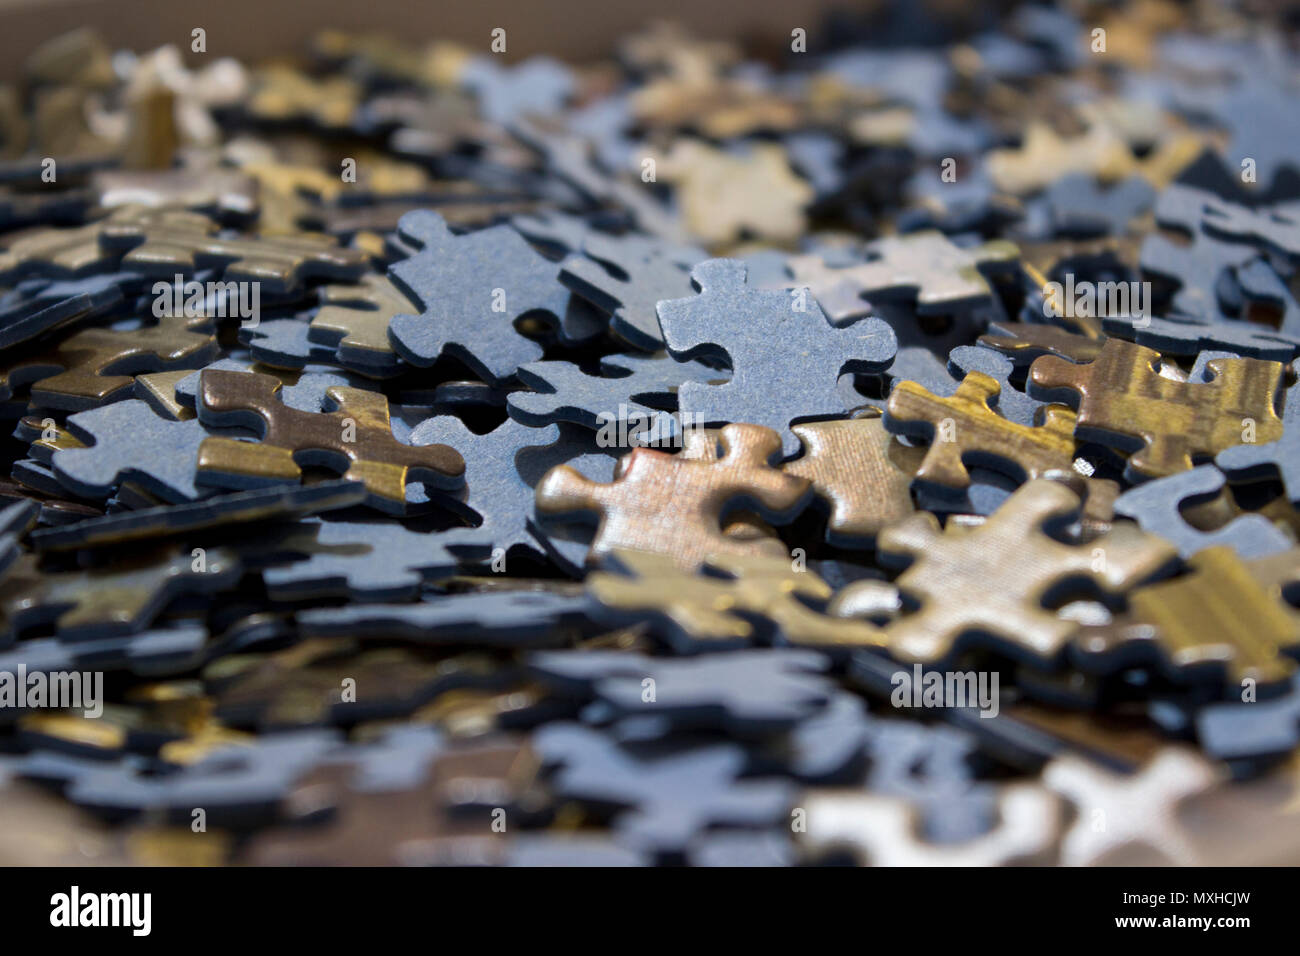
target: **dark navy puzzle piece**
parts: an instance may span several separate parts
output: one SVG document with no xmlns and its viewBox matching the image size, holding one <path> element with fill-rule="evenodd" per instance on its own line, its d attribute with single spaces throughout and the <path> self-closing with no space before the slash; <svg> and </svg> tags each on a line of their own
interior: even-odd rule
<svg viewBox="0 0 1300 956">
<path fill-rule="evenodd" d="M 449 643 L 491 646 L 552 646 L 569 638 L 566 628 L 586 622 L 593 608 L 587 596 L 549 592 L 511 591 L 427 596 L 420 604 L 376 605 L 302 611 L 296 616 L 302 633 L 308 636 L 377 636 L 398 638 L 424 643 Z"/>
<path fill-rule="evenodd" d="M 308 486 L 281 486 L 214 496 L 201 501 L 131 511 L 91 518 L 59 527 L 39 530 L 32 537 L 32 543 L 39 550 L 47 551 L 101 545 L 149 537 L 157 537 L 247 521 L 266 521 L 356 505 L 365 500 L 365 490 L 362 482 L 335 480 Z"/>
</svg>

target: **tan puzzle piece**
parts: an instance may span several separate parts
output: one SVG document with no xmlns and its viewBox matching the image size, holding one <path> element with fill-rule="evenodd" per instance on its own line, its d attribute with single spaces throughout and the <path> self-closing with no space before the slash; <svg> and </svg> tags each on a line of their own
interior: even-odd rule
<svg viewBox="0 0 1300 956">
<path fill-rule="evenodd" d="M 821 614 L 799 601 L 799 597 L 823 604 L 831 599 L 834 592 L 815 572 L 795 570 L 789 556 L 780 557 L 749 554 L 711 555 L 703 562 L 711 569 L 728 575 L 727 579 L 683 571 L 671 556 L 640 551 L 616 550 L 612 558 L 631 575 L 596 572 L 587 577 L 588 591 L 605 606 L 627 611 L 652 612 L 666 616 L 681 632 L 702 641 L 748 639 L 754 636 L 754 626 L 742 614 L 760 615 L 773 623 L 787 642 L 797 645 L 875 647 L 883 646 L 883 631 L 867 622 Z"/>
<path fill-rule="evenodd" d="M 411 312 L 413 305 L 384 275 L 365 275 L 357 285 L 336 284 L 325 286 L 320 290 L 321 307 L 310 322 L 312 328 L 340 336 L 340 346 L 364 351 L 379 356 L 393 357 L 394 352 L 388 337 L 388 322 L 394 315 Z"/>
<path fill-rule="evenodd" d="M 877 540 L 880 553 L 912 556 L 913 562 L 896 580 L 899 589 L 919 603 L 919 608 L 885 627 L 890 652 L 901 660 L 928 663 L 946 659 L 964 637 L 993 638 L 998 644 L 1042 661 L 1056 657 L 1079 630 L 1078 623 L 1061 617 L 1043 605 L 1048 593 L 1075 580 L 1118 594 L 1160 572 L 1177 557 L 1175 546 L 1124 523 L 1084 545 L 1064 544 L 1048 536 L 1043 529 L 1048 523 L 1067 523 L 1080 512 L 1080 497 L 1061 482 L 1040 478 L 1024 484 L 981 526 L 943 530 L 934 515 L 922 512 L 884 531 Z M 853 583 L 841 592 L 849 597 L 858 585 Z"/>
<path fill-rule="evenodd" d="M 753 145 L 746 154 L 734 155 L 695 140 L 679 141 L 668 155 L 658 157 L 658 176 L 676 185 L 678 202 L 691 233 L 709 244 L 734 242 L 747 235 L 773 241 L 792 240 L 803 234 L 807 224 L 804 208 L 815 198 L 812 187 L 792 172 L 783 148 L 775 145 Z"/>
<path fill-rule="evenodd" d="M 835 323 L 868 314 L 867 300 L 873 293 L 881 296 L 903 294 L 914 296 L 920 312 L 949 312 L 960 305 L 991 297 L 992 289 L 982 270 L 1015 264 L 1020 252 L 1015 244 L 1000 239 L 969 249 L 957 246 L 939 231 L 923 231 L 905 236 L 884 238 L 872 243 L 867 250 L 876 257 L 870 262 L 844 267 L 828 267 L 819 255 L 793 256 L 786 262 L 796 284 L 807 285 L 828 317 Z"/>
<path fill-rule="evenodd" d="M 264 282 L 276 288 L 293 288 L 303 277 L 321 275 L 342 278 L 358 277 L 364 272 L 367 257 L 360 251 L 339 246 L 330 238 L 315 235 L 244 237 L 229 238 L 218 235 L 218 225 L 203 215 L 182 210 L 125 209 L 102 227 L 101 238 L 108 244 L 131 249 L 123 258 L 124 268 L 139 267 L 151 273 L 189 272 L 212 263 L 226 265 L 225 278 Z"/>
<path fill-rule="evenodd" d="M 49 350 L 0 368 L 0 394 L 9 390 L 11 378 L 17 381 L 35 381 L 30 394 L 37 405 L 61 408 L 83 408 L 105 403 L 119 392 L 133 387 L 135 377 L 122 370 L 134 368 L 142 372 L 175 368 L 179 364 L 191 368 L 215 357 L 217 343 L 207 318 L 161 317 L 157 324 L 128 330 L 92 327 L 78 330 Z M 54 371 L 50 376 L 40 376 L 44 370 Z"/>
<path fill-rule="evenodd" d="M 1295 662 L 1285 654 L 1300 645 L 1300 617 L 1280 600 L 1280 586 L 1271 587 L 1268 579 L 1300 573 L 1300 548 L 1260 560 L 1264 581 L 1254 573 L 1253 562 L 1243 562 L 1229 546 L 1217 546 L 1203 550 L 1189 559 L 1190 574 L 1138 589 L 1129 596 L 1130 614 L 1116 624 L 1092 629 L 1081 647 L 1086 652 L 1106 653 L 1134 641 L 1154 641 L 1171 667 L 1180 670 L 1214 664 L 1223 666 L 1228 684 L 1240 686 L 1246 678 L 1265 685 L 1284 681 L 1295 672 Z M 1280 570 L 1289 564 L 1290 573 Z"/>
</svg>

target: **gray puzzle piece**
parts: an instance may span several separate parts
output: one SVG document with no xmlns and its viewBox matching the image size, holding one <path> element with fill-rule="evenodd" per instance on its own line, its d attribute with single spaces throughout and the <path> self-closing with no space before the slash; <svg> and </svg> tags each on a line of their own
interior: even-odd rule
<svg viewBox="0 0 1300 956">
<path fill-rule="evenodd" d="M 444 354 L 456 356 L 493 385 L 511 378 L 519 366 L 542 357 L 542 346 L 517 332 L 513 320 L 534 313 L 548 313 L 557 318 L 567 313 L 570 293 L 558 280 L 558 266 L 542 257 L 510 226 L 498 226 L 461 236 L 453 235 L 440 215 L 423 210 L 403 215 L 399 227 L 401 235 L 420 244 L 422 251 L 390 267 L 390 279 L 412 300 L 421 303 L 424 313 L 393 316 L 389 326 L 390 341 L 401 356 L 412 364 L 426 368 Z M 505 311 L 492 311 L 495 303 Z"/>
<path fill-rule="evenodd" d="M 493 57 L 477 56 L 467 63 L 461 75 L 461 84 L 478 96 L 480 112 L 490 121 L 504 126 L 527 114 L 553 115 L 559 112 L 574 91 L 575 81 L 570 69 L 551 57 L 535 56 L 513 66 L 501 66 Z"/>
<path fill-rule="evenodd" d="M 1103 328 L 1107 333 L 1173 356 L 1187 356 L 1211 349 L 1227 349 L 1237 355 L 1275 361 L 1288 361 L 1300 350 L 1300 346 L 1280 336 L 1256 329 L 1263 329 L 1246 322 L 1221 321 L 1204 322 L 1153 317 L 1111 316 L 1103 316 Z"/>
<path fill-rule="evenodd" d="M 1181 555 L 1186 558 L 1206 548 L 1219 545 L 1229 546 L 1242 558 L 1254 558 L 1285 551 L 1294 544 L 1291 538 L 1264 516 L 1256 514 L 1242 515 L 1215 531 L 1202 531 L 1189 524 L 1180 513 L 1182 507 L 1212 498 L 1222 490 L 1226 480 L 1224 474 L 1213 465 L 1201 465 L 1190 470 L 1148 482 L 1125 492 L 1115 500 L 1115 513 L 1135 520 L 1143 530 L 1160 536 L 1176 545 Z"/>
<path fill-rule="evenodd" d="M 211 490 L 195 485 L 199 444 L 211 434 L 250 435 L 246 430 L 209 429 L 196 419 L 176 421 L 161 417 L 146 403 L 137 399 L 130 400 L 72 415 L 67 420 L 67 430 L 90 447 L 57 449 L 52 457 L 51 466 L 59 481 L 79 496 L 104 499 L 123 481 L 131 480 L 168 502 L 191 501 L 211 495 Z"/>
<path fill-rule="evenodd" d="M 741 650 L 686 658 L 654 658 L 614 651 L 536 653 L 529 660 L 530 667 L 544 680 L 569 693 L 592 695 L 615 718 L 652 716 L 670 722 L 674 727 L 719 729 L 738 734 L 764 734 L 787 730 L 821 712 L 828 705 L 834 686 L 823 673 L 830 664 L 824 656 L 807 650 Z M 647 678 L 654 681 L 654 701 L 645 700 Z"/>
<path fill-rule="evenodd" d="M 506 402 L 512 418 L 533 427 L 564 421 L 595 430 L 611 429 L 619 436 L 649 432 L 654 444 L 670 443 L 681 433 L 678 421 L 671 412 L 659 410 L 665 403 L 675 404 L 675 392 L 687 381 L 706 383 L 726 376 L 697 362 L 680 362 L 667 357 L 612 355 L 601 359 L 601 376 L 587 374 L 572 362 L 544 361 L 519 367 L 519 379 L 534 391 L 511 393 Z"/>
<path fill-rule="evenodd" d="M 634 867 L 651 865 L 653 861 L 648 854 L 620 846 L 601 836 L 589 836 L 578 833 L 570 835 L 558 835 L 548 832 L 524 832 L 513 837 L 508 844 L 503 865 L 513 867 Z"/>
<path fill-rule="evenodd" d="M 207 628 L 201 625 L 181 625 L 153 629 L 136 634 L 73 642 L 52 638 L 37 638 L 20 642 L 0 655 L 0 672 L 14 672 L 20 664 L 30 672 L 78 671 L 83 670 L 115 671 L 124 670 L 139 675 L 153 676 L 188 671 L 202 663 L 208 636 Z"/>
<path fill-rule="evenodd" d="M 1227 760 L 1276 756 L 1291 752 L 1300 742 L 1300 673 L 1293 677 L 1286 693 L 1280 697 L 1250 702 L 1215 703 L 1202 708 L 1196 715 L 1197 737 L 1204 751 L 1213 758 Z"/>
<path fill-rule="evenodd" d="M 733 744 L 629 749 L 593 729 L 575 724 L 556 723 L 544 726 L 533 735 L 533 746 L 545 764 L 559 767 L 551 782 L 552 789 L 564 798 L 623 808 L 612 821 L 616 839 L 638 851 L 672 855 L 682 854 L 707 828 L 718 826 L 743 827 L 771 827 L 787 819 L 795 791 L 784 781 L 739 779 L 747 767 L 745 750 Z"/>
<path fill-rule="evenodd" d="M 616 335 L 636 348 L 652 352 L 663 348 L 663 339 L 656 311 L 658 301 L 686 297 L 693 293 L 689 269 L 707 257 L 702 250 L 681 246 L 644 236 L 630 235 L 619 236 L 590 234 L 583 243 L 583 250 L 588 258 L 568 257 L 562 264 L 560 279 L 570 288 L 610 315 L 610 326 Z"/>
<path fill-rule="evenodd" d="M 333 731 L 309 730 L 258 737 L 247 745 L 233 746 L 214 752 L 192 766 L 167 774 L 145 775 L 129 762 L 89 768 L 69 781 L 64 794 L 74 803 L 117 818 L 152 812 L 172 823 L 189 825 L 193 809 L 204 808 L 209 826 L 238 828 L 273 822 L 279 804 L 297 780 L 316 766 L 340 741 Z"/>
<path fill-rule="evenodd" d="M 266 568 L 262 575 L 272 599 L 295 600 L 326 595 L 345 595 L 356 601 L 384 601 L 414 598 L 425 581 L 454 574 L 460 561 L 440 543 L 440 535 L 411 530 L 396 520 L 342 521 L 301 522 L 289 538 L 280 543 L 279 550 L 307 554 L 306 559 L 291 564 Z"/>
<path fill-rule="evenodd" d="M 534 520 L 534 488 L 551 467 L 568 463 L 596 481 L 611 480 L 619 449 L 599 449 L 590 430 L 567 423 L 532 430 L 510 419 L 486 435 L 475 435 L 454 417 L 440 416 L 422 422 L 411 434 L 411 444 L 446 443 L 452 439 L 466 462 L 465 487 L 453 497 L 447 494 L 428 496 L 424 499 L 452 507 L 470 520 L 482 519 L 478 526 L 441 532 L 447 548 L 467 560 L 484 560 L 496 547 L 508 550 L 516 545 L 546 552 L 572 573 L 584 563 L 590 537 L 590 527 L 575 523 L 554 522 L 542 527 Z M 513 468 L 502 468 L 503 461 L 513 461 Z"/>
<path fill-rule="evenodd" d="M 337 361 L 336 348 L 310 340 L 310 323 L 300 318 L 261 319 L 256 325 L 242 325 L 239 329 L 239 341 L 247 346 L 254 359 L 276 368 L 300 369 L 309 364 L 336 365 Z M 388 374 L 397 374 L 401 368 L 387 369 Z"/>
<path fill-rule="evenodd" d="M 1278 441 L 1262 444 L 1243 444 L 1222 451 L 1216 457 L 1215 464 L 1232 479 L 1246 481 L 1269 477 L 1275 473 L 1280 477 L 1291 501 L 1300 502 L 1300 389 L 1294 386 L 1288 390 L 1282 416 L 1284 433 Z"/>
<path fill-rule="evenodd" d="M 707 834 L 693 841 L 687 854 L 688 864 L 692 866 L 733 868 L 786 867 L 795 865 L 798 854 L 789 831 L 778 830 L 771 832 L 719 832 Z"/>
<path fill-rule="evenodd" d="M 949 367 L 953 374 L 962 377 L 975 370 L 996 379 L 1002 388 L 994 406 L 996 411 L 1006 419 L 1019 424 L 1030 426 L 1035 425 L 1037 412 L 1046 404 L 1032 398 L 1012 385 L 1009 379 L 1015 367 L 1011 359 L 989 348 L 978 346 L 960 346 L 949 353 Z M 955 386 L 946 394 L 951 395 L 955 390 Z"/>
<path fill-rule="evenodd" d="M 880 721 L 873 729 L 870 750 L 871 768 L 865 783 L 869 790 L 906 799 L 919 808 L 924 837 L 934 843 L 960 843 L 987 832 L 997 819 L 996 793 L 993 787 L 976 783 L 970 762 L 976 751 L 975 741 L 968 735 L 954 728 L 922 725 L 899 721 Z"/>
<path fill-rule="evenodd" d="M 782 434 L 784 455 L 796 455 L 801 445 L 789 425 L 805 421 L 840 417 L 849 410 L 836 384 L 843 373 L 884 371 L 898 350 L 894 331 L 882 320 L 868 317 L 845 328 L 832 327 L 812 296 L 748 287 L 744 262 L 716 258 L 697 265 L 691 274 L 702 291 L 698 296 L 659 303 L 658 314 L 668 350 L 681 361 L 700 356 L 715 360 L 730 359 L 733 371 L 730 382 L 716 386 L 687 381 L 678 392 L 679 409 L 703 424 L 746 422 L 772 427 Z"/>
<path fill-rule="evenodd" d="M 1078 173 L 1062 177 L 1048 187 L 1045 196 L 1053 229 L 1059 235 L 1083 238 L 1126 234 L 1133 219 L 1150 209 L 1155 202 L 1156 190 L 1141 176 L 1133 176 L 1106 188 L 1100 187 L 1093 175 Z"/>
<path fill-rule="evenodd" d="M 144 276 L 131 272 L 119 272 L 76 279 L 56 280 L 38 279 L 24 282 L 0 299 L 0 348 L 7 348 L 32 339 L 59 326 L 105 314 L 122 305 L 143 286 Z"/>
<path fill-rule="evenodd" d="M 551 542 L 539 537 L 533 525 L 534 489 L 551 466 L 568 463 L 599 480 L 609 480 L 617 459 L 618 449 L 599 449 L 590 431 L 568 423 L 532 429 L 510 419 L 485 435 L 474 434 L 453 416 L 440 416 L 424 421 L 411 432 L 412 445 L 454 442 L 466 463 L 464 488 L 454 493 L 434 494 L 427 499 L 459 511 L 467 520 L 480 522 L 473 527 L 451 529 L 440 534 L 446 548 L 467 560 L 485 560 L 498 548 L 508 551 L 518 545 L 533 551 L 552 550 L 569 555 L 581 565 L 587 549 L 576 529 L 570 529 L 575 540 Z"/>
</svg>

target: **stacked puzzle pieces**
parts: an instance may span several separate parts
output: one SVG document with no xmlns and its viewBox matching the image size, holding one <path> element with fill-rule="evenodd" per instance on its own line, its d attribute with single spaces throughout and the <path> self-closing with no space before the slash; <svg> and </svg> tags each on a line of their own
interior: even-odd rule
<svg viewBox="0 0 1300 956">
<path fill-rule="evenodd" d="M 874 12 L 771 27 L 776 41 L 754 51 L 683 24 L 652 23 L 589 64 L 515 54 L 509 23 L 479 44 L 325 31 L 271 63 L 241 63 L 196 35 L 151 52 L 116 51 L 82 29 L 35 48 L 0 97 L 0 396 L 6 421 L 0 479 L 0 864 L 624 866 L 1298 864 L 1300 856 L 1300 391 L 1300 127 L 1296 19 L 1268 5 L 1080 1 L 1059 6 L 880 3 Z"/>
</svg>

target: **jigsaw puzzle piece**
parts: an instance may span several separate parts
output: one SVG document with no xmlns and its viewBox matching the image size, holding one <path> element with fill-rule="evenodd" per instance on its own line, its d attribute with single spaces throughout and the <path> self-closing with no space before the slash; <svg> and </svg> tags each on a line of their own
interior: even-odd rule
<svg viewBox="0 0 1300 956">
<path fill-rule="evenodd" d="M 894 332 L 882 319 L 866 318 L 844 329 L 831 326 L 817 303 L 800 296 L 800 291 L 761 290 L 746 284 L 746 267 L 742 262 L 718 259 L 698 264 L 691 275 L 702 292 L 694 297 L 659 303 L 658 313 L 668 350 L 679 361 L 699 357 L 731 361 L 731 381 L 718 386 L 687 381 L 678 391 L 679 409 L 701 423 L 750 422 L 774 428 L 781 434 L 784 456 L 798 451 L 798 439 L 790 429 L 791 423 L 843 416 L 848 409 L 836 383 L 846 373 L 883 371 L 892 362 L 898 347 Z M 795 361 L 795 381 L 791 381 L 791 356 Z"/>
<path fill-rule="evenodd" d="M 425 309 L 424 313 L 395 315 L 389 325 L 390 340 L 400 356 L 415 366 L 427 367 L 444 354 L 456 356 L 490 384 L 499 384 L 513 377 L 518 367 L 542 357 L 542 346 L 516 332 L 514 320 L 539 313 L 562 317 L 568 309 L 569 292 L 558 280 L 559 267 L 541 256 L 514 230 L 505 225 L 459 236 L 451 233 L 441 215 L 421 210 L 403 216 L 398 231 L 421 247 L 418 253 L 390 267 L 389 275 L 396 287 Z"/>
<path fill-rule="evenodd" d="M 1187 471 L 1149 482 L 1124 492 L 1115 502 L 1115 513 L 1135 520 L 1144 531 L 1156 534 L 1174 543 L 1183 557 L 1187 558 L 1207 548 L 1223 545 L 1230 547 L 1242 558 L 1260 557 L 1289 549 L 1295 541 L 1268 518 L 1258 514 L 1245 514 L 1212 531 L 1203 530 L 1191 524 L 1183 515 L 1183 509 L 1219 496 L 1227 483 L 1224 474 L 1213 465 L 1202 465 Z"/>
<path fill-rule="evenodd" d="M 771 430 L 751 425 L 729 425 L 721 430 L 722 455 L 708 460 L 693 460 L 639 447 L 621 459 L 613 482 L 606 484 L 596 483 L 571 466 L 558 466 L 549 471 L 536 487 L 536 505 L 539 516 L 594 512 L 601 517 L 588 556 L 589 563 L 620 547 L 669 555 L 685 570 L 694 570 L 711 554 L 785 555 L 785 548 L 776 538 L 745 540 L 724 534 L 721 525 L 724 508 L 741 500 L 762 510 L 772 520 L 789 519 L 806 504 L 809 488 L 807 480 L 780 472 L 769 464 L 780 448 L 780 436 Z M 664 521 L 665 509 L 673 509 L 673 521 Z"/>
</svg>

